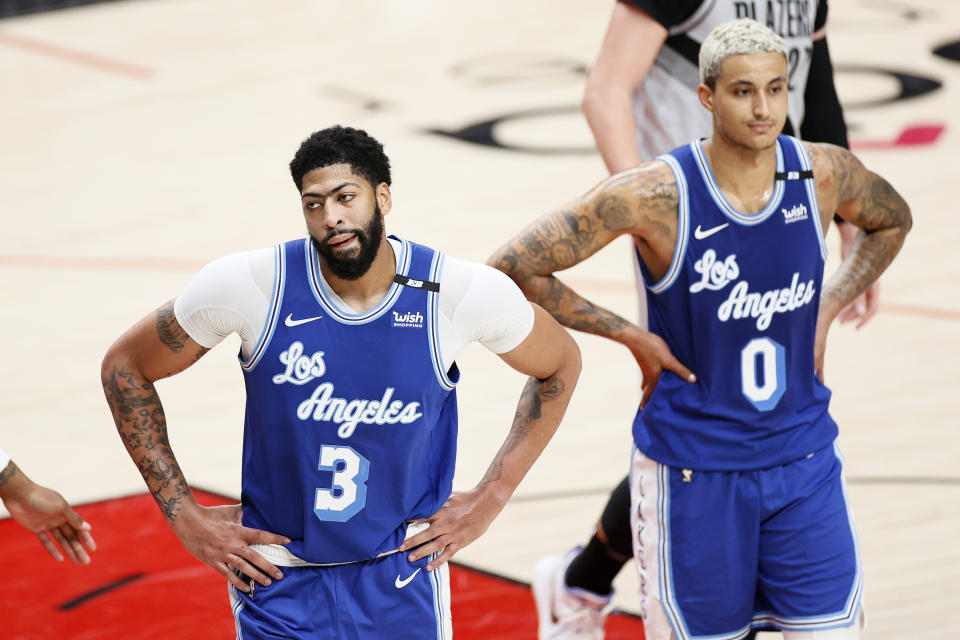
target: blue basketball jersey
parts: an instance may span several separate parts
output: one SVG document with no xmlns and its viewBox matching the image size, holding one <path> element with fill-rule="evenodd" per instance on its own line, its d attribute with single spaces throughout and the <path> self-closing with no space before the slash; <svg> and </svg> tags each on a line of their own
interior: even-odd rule
<svg viewBox="0 0 960 640">
<path fill-rule="evenodd" d="M 342 311 L 324 291 L 317 252 L 309 238 L 279 244 L 271 315 L 260 341 L 250 359 L 243 363 L 247 397 L 243 451 L 242 496 L 244 525 L 291 537 L 288 549 L 301 559 L 320 564 L 360 561 L 397 548 L 403 542 L 408 520 L 433 515 L 451 493 L 457 433 L 456 366 L 444 372 L 437 343 L 438 283 L 443 254 L 402 239 L 396 280 L 380 304 L 360 315 Z"/>
<path fill-rule="evenodd" d="M 801 141 L 781 135 L 776 143 L 777 175 L 773 196 L 762 212 L 750 215 L 735 211 L 718 188 L 699 140 L 658 158 L 670 165 L 677 182 L 679 198 L 678 239 L 669 271 L 655 284 L 640 260 L 648 291 L 648 318 L 650 330 L 664 338 L 674 355 L 697 375 L 697 383 L 689 383 L 665 371 L 645 408 L 636 415 L 633 429 L 636 446 L 652 459 L 670 466 L 708 470 L 758 469 L 786 463 L 828 446 L 837 436 L 837 426 L 827 412 L 831 392 L 816 377 L 814 366 L 814 343 L 820 291 L 826 254 L 810 160 Z"/>
</svg>

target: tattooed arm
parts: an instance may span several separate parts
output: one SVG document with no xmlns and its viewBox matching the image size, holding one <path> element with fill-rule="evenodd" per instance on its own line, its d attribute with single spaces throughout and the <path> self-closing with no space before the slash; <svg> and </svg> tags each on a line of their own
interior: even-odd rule
<svg viewBox="0 0 960 640">
<path fill-rule="evenodd" d="M 580 372 L 580 352 L 572 337 L 542 309 L 534 305 L 535 319 L 532 331 L 519 346 L 500 357 L 515 370 L 530 376 L 522 393 L 510 431 L 480 483 L 473 490 L 453 493 L 442 508 L 426 521 L 430 528 L 405 541 L 400 550 L 415 549 L 409 556 L 411 562 L 436 552 L 442 552 L 426 566 L 430 572 L 447 561 L 459 550 L 479 537 L 503 508 L 520 482 L 555 432 L 564 414 Z"/>
<path fill-rule="evenodd" d="M 0 497 L 14 520 L 29 531 L 35 534 L 42 545 L 53 558 L 59 562 L 65 558 L 54 542 L 55 540 L 72 561 L 79 564 L 87 564 L 91 562 L 87 551 L 96 551 L 95 541 L 89 532 L 91 528 L 70 506 L 58 492 L 35 483 L 11 460 L 0 471 Z"/>
<path fill-rule="evenodd" d="M 249 591 L 249 586 L 233 573 L 233 569 L 238 569 L 266 586 L 270 581 L 257 567 L 279 579 L 282 574 L 248 546 L 253 543 L 285 543 L 290 541 L 279 535 L 242 527 L 240 505 L 206 508 L 196 502 L 170 446 L 164 410 L 153 383 L 157 380 L 177 374 L 196 362 L 208 351 L 190 338 L 177 321 L 171 300 L 132 327 L 111 346 L 103 361 L 101 372 L 102 385 L 118 431 L 129 454 L 137 466 L 164 517 L 189 552 L 218 571 L 239 589 Z"/>
<path fill-rule="evenodd" d="M 831 145 L 806 143 L 812 157 L 821 214 L 834 211 L 861 230 L 836 273 L 823 287 L 820 299 L 817 339 L 817 369 L 822 374 L 823 354 L 828 326 L 845 306 L 869 287 L 888 266 L 900 249 L 912 225 L 912 218 L 908 205 L 886 180 L 865 168 L 857 157 L 845 149 Z"/>
<path fill-rule="evenodd" d="M 663 162 L 653 162 L 609 178 L 582 197 L 536 220 L 517 236 L 495 252 L 487 262 L 509 275 L 523 290 L 528 299 L 540 305 L 565 326 L 620 342 L 629 348 L 643 373 L 643 397 L 640 404 L 645 404 L 663 371 L 668 370 L 691 382 L 695 379 L 692 373 L 672 355 L 662 339 L 614 313 L 591 302 L 557 279 L 554 274 L 584 261 L 619 236 L 630 235 L 641 251 L 645 264 L 655 277 L 664 276 L 670 264 L 676 241 L 678 196 L 674 176 Z"/>
</svg>

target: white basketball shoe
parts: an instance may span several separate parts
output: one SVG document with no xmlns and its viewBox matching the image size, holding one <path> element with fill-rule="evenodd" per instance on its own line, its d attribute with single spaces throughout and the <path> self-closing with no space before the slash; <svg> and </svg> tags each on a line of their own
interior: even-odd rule
<svg viewBox="0 0 960 640">
<path fill-rule="evenodd" d="M 539 627 L 538 640 L 603 640 L 605 620 L 613 608 L 612 595 L 601 596 L 586 590 L 565 586 L 565 571 L 573 558 L 583 547 L 574 547 L 562 558 L 558 556 L 546 556 L 536 563 L 532 588 L 537 608 Z"/>
</svg>

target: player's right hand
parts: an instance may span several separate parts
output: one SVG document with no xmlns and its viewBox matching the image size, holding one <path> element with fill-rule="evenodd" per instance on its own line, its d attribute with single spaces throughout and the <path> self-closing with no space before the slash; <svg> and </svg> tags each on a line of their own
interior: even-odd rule
<svg viewBox="0 0 960 640">
<path fill-rule="evenodd" d="M 696 381 L 695 375 L 673 355 L 665 341 L 660 336 L 635 326 L 624 343 L 630 349 L 642 372 L 642 388 L 641 408 L 643 408 L 651 396 L 663 371 L 671 371 L 682 379 L 692 383 Z"/>
<path fill-rule="evenodd" d="M 194 556 L 220 573 L 235 587 L 244 592 L 250 592 L 250 586 L 234 570 L 239 571 L 263 586 L 269 586 L 272 578 L 278 580 L 284 578 L 280 570 L 251 548 L 250 544 L 286 544 L 291 541 L 284 536 L 243 526 L 241 504 L 209 507 L 194 505 L 183 510 L 172 523 L 174 531 L 185 548 Z"/>
<path fill-rule="evenodd" d="M 47 551 L 58 562 L 63 561 L 65 553 L 76 564 L 89 564 L 91 560 L 88 553 L 96 550 L 96 544 L 90 532 L 91 527 L 74 511 L 63 497 L 56 491 L 30 482 L 19 495 L 6 497 L 5 505 L 13 518 L 26 529 L 34 533 Z M 63 554 L 57 547 L 57 543 L 63 550 Z"/>
</svg>

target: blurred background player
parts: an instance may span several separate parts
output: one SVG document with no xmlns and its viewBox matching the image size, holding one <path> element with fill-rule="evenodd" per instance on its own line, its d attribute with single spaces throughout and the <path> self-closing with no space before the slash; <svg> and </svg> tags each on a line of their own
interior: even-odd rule
<svg viewBox="0 0 960 640">
<path fill-rule="evenodd" d="M 50 555 L 59 562 L 63 561 L 65 553 L 74 563 L 90 564 L 89 552 L 95 551 L 96 545 L 90 531 L 92 527 L 78 515 L 58 492 L 35 483 L 21 470 L 4 450 L 0 448 L 0 498 L 15 521 L 34 534 Z M 54 542 L 62 548 L 63 554 Z"/>
<path fill-rule="evenodd" d="M 632 545 L 640 576 L 643 616 L 648 638 L 742 637 L 757 626 L 783 629 L 788 637 L 856 638 L 862 574 L 835 446 L 837 428 L 827 411 L 830 394 L 821 382 L 826 333 L 841 309 L 869 286 L 896 255 L 911 224 L 909 209 L 892 187 L 842 148 L 778 136 L 787 118 L 790 47 L 771 30 L 750 19 L 723 23 L 712 31 L 700 50 L 699 103 L 712 116 L 713 136 L 678 148 L 654 162 L 617 174 L 569 205 L 540 218 L 492 257 L 490 262 L 509 273 L 528 295 L 568 326 L 610 338 L 630 348 L 643 372 L 644 394 L 634 424 L 635 453 L 630 479 Z M 584 260 L 620 235 L 631 235 L 648 290 L 650 333 L 583 298 L 551 275 Z M 599 622 L 608 597 L 539 579 L 564 565 L 543 562 L 537 580 L 541 637 L 559 638 L 592 631 L 585 622 Z M 823 291 L 824 232 L 834 210 L 866 231 Z M 684 376 L 676 365 L 674 355 L 701 377 Z M 574 597 L 587 603 L 578 610 L 564 601 Z"/>
<path fill-rule="evenodd" d="M 788 46 L 789 108 L 784 134 L 792 135 L 799 131 L 802 139 L 848 147 L 847 130 L 836 90 L 826 36 L 827 0 L 804 0 L 788 3 L 742 2 L 731 0 L 621 0 L 616 3 L 601 49 L 587 79 L 582 107 L 606 167 L 613 174 L 635 167 L 691 140 L 710 135 L 710 114 L 701 107 L 695 94 L 699 79 L 697 54 L 704 37 L 714 26 L 731 19 L 747 16 L 767 25 L 785 39 Z M 602 638 L 604 621 L 610 609 L 613 579 L 632 555 L 629 521 L 629 488 L 625 477 L 611 494 L 587 546 L 573 548 L 564 557 L 548 556 L 538 563 L 533 584 L 535 597 L 542 602 L 548 592 L 561 588 L 566 597 L 553 600 L 559 609 L 540 621 L 542 638 Z M 841 322 L 856 320 L 859 328 L 875 314 L 879 305 L 879 284 L 875 282 L 837 316 Z M 835 216 L 841 237 L 841 255 L 845 256 L 859 229 Z M 646 323 L 645 290 L 639 286 L 640 324 Z"/>
</svg>

